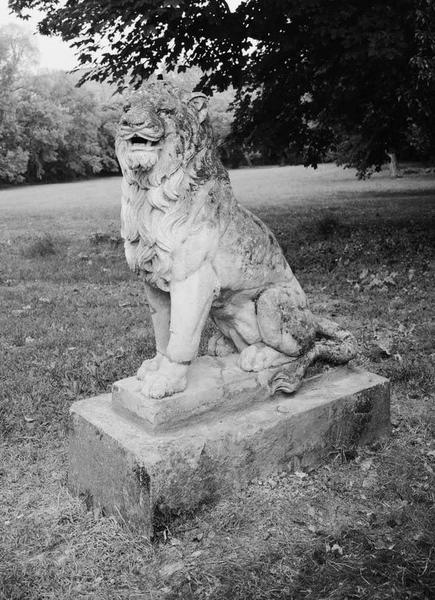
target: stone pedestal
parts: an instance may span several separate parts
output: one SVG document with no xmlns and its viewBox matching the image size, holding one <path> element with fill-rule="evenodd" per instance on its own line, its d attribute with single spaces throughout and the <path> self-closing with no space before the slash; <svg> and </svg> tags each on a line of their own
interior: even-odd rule
<svg viewBox="0 0 435 600">
<path fill-rule="evenodd" d="M 114 384 L 113 393 L 75 402 L 71 408 L 71 425 L 68 480 L 71 491 L 86 496 L 88 504 L 93 504 L 135 527 L 140 526 L 151 536 L 154 510 L 191 509 L 206 501 L 216 500 L 246 485 L 254 478 L 261 478 L 283 469 L 301 469 L 313 466 L 332 450 L 345 449 L 374 440 L 389 433 L 389 382 L 383 377 L 354 368 L 342 367 L 306 380 L 300 390 L 293 396 L 277 395 L 271 397 L 267 383 L 270 373 L 246 373 L 237 368 L 233 356 L 225 359 L 202 357 L 192 367 L 187 391 L 161 400 L 143 398 L 136 378 L 129 378 Z"/>
</svg>

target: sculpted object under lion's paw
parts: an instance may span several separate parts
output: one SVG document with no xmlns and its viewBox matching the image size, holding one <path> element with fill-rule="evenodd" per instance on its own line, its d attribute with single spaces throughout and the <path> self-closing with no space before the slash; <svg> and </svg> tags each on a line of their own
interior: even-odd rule
<svg viewBox="0 0 435 600">
<path fill-rule="evenodd" d="M 356 345 L 353 336 L 331 321 L 317 318 L 310 312 L 305 295 L 286 260 L 274 235 L 263 222 L 238 203 L 234 196 L 228 175 L 219 158 L 207 113 L 207 98 L 203 94 L 186 92 L 159 80 L 132 94 L 125 104 L 116 139 L 116 153 L 123 173 L 121 221 L 127 261 L 131 269 L 143 275 L 157 346 L 162 353 L 140 367 L 138 377 L 143 380 L 143 392 L 154 397 L 164 397 L 186 388 L 188 366 L 196 357 L 203 327 L 209 313 L 221 334 L 210 341 L 210 353 L 219 357 L 238 350 L 241 369 L 259 370 L 279 365 L 293 357 L 298 357 L 299 367 L 290 374 L 284 368 L 275 376 L 275 389 L 291 391 L 297 388 L 309 364 L 318 358 L 344 364 L 355 355 Z"/>
<path fill-rule="evenodd" d="M 208 355 L 213 356 L 222 357 L 227 356 L 237 351 L 236 346 L 221 333 L 217 332 L 211 336 L 208 342 L 207 351 Z"/>
<path fill-rule="evenodd" d="M 251 345 L 241 351 L 238 362 L 241 369 L 248 371 L 258 372 L 264 369 L 274 367 L 289 361 L 289 357 L 288 356 L 262 343 Z"/>
</svg>

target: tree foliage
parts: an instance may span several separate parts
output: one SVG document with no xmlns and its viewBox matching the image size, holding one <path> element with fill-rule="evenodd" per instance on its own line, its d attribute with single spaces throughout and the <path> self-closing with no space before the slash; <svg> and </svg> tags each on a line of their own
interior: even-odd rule
<svg viewBox="0 0 435 600">
<path fill-rule="evenodd" d="M 20 132 L 16 117 L 16 105 L 14 97 L 18 92 L 18 82 L 21 70 L 27 63 L 31 62 L 36 50 L 30 39 L 21 28 L 14 26 L 8 26 L 0 29 L 0 181 L 11 181 L 20 180 L 27 167 L 29 153 L 19 144 Z"/>
<path fill-rule="evenodd" d="M 28 69 L 36 50 L 29 35 L 21 28 L 0 27 L 0 183 L 15 183 L 39 181 L 56 181 L 102 173 L 116 172 L 118 168 L 114 152 L 114 130 L 120 109 L 120 102 L 112 99 L 108 107 L 91 86 L 77 88 L 73 77 L 61 72 L 33 73 Z"/>
<path fill-rule="evenodd" d="M 327 150 L 335 146 L 347 157 L 344 162 L 358 167 L 363 175 L 370 166 L 380 167 L 387 153 L 410 145 L 423 155 L 434 154 L 435 38 L 435 3 L 431 0 L 262 0 L 243 0 L 233 12 L 225 0 L 81 0 L 63 2 L 56 0 L 10 0 L 11 7 L 24 17 L 30 7 L 45 10 L 39 30 L 46 34 L 58 33 L 78 49 L 81 65 L 90 67 L 86 77 L 117 82 L 128 80 L 137 85 L 165 63 L 167 69 L 198 66 L 205 72 L 198 86 L 206 91 L 224 89 L 231 85 L 237 90 L 235 128 L 236 139 L 254 147 L 267 148 L 283 153 L 302 152 L 306 164 L 316 165 Z"/>
</svg>

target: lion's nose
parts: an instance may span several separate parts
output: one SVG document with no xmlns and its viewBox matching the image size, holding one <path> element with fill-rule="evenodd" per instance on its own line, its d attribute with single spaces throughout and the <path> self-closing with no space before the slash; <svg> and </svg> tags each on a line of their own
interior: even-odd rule
<svg viewBox="0 0 435 600">
<path fill-rule="evenodd" d="M 121 121 L 122 125 L 125 125 L 137 128 L 161 130 L 162 124 L 158 116 L 151 113 L 146 113 L 142 115 L 132 114 L 127 113 Z"/>
</svg>

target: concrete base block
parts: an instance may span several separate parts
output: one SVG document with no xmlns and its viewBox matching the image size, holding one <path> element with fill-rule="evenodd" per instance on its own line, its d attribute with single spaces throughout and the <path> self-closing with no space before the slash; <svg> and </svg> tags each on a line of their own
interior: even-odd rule
<svg viewBox="0 0 435 600">
<path fill-rule="evenodd" d="M 140 526 L 148 535 L 152 535 L 153 515 L 156 507 L 163 511 L 191 509 L 206 501 L 216 500 L 247 485 L 252 478 L 261 478 L 283 469 L 301 469 L 314 466 L 332 450 L 345 449 L 370 442 L 390 432 L 390 406 L 389 383 L 387 379 L 355 368 L 341 367 L 307 380 L 294 396 L 278 394 L 262 402 L 233 411 L 208 412 L 183 422 L 181 427 L 156 432 L 145 419 L 119 408 L 109 393 L 74 403 L 71 409 L 71 425 L 68 482 L 73 493 L 85 495 L 89 502 L 135 527 Z"/>
</svg>

